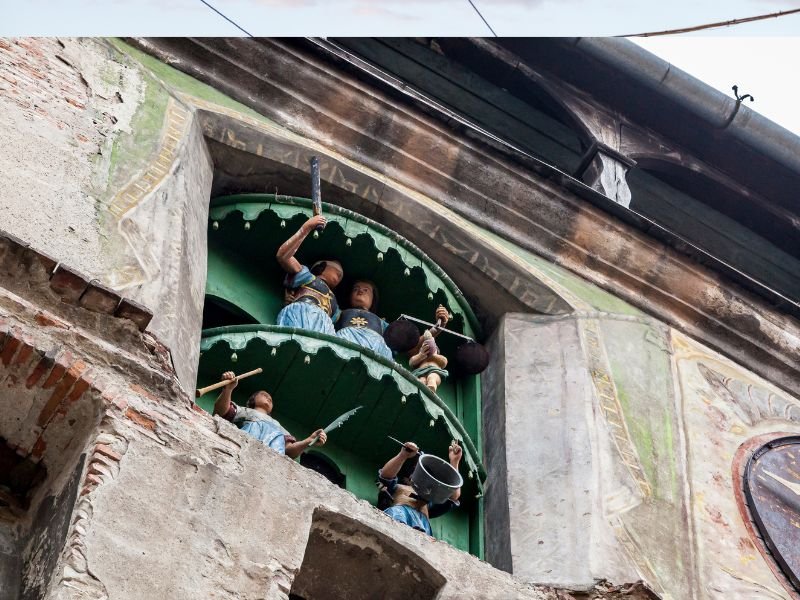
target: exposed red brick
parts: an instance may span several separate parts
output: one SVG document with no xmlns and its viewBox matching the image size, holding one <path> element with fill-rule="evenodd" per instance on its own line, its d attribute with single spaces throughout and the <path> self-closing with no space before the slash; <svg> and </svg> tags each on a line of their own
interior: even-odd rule
<svg viewBox="0 0 800 600">
<path fill-rule="evenodd" d="M 12 358 L 21 344 L 21 340 L 16 337 L 13 337 L 14 334 L 12 330 L 0 354 L 0 359 L 5 366 L 8 366 Z"/>
<path fill-rule="evenodd" d="M 99 477 L 105 476 L 110 476 L 111 474 L 109 470 L 106 466 L 98 462 L 94 462 L 89 465 L 88 474 L 95 475 Z"/>
<path fill-rule="evenodd" d="M 116 452 L 109 446 L 105 444 L 97 444 L 94 449 L 94 452 L 101 455 L 106 457 L 118 463 L 121 460 L 122 456 Z"/>
<path fill-rule="evenodd" d="M 35 321 L 41 326 L 46 327 L 56 327 L 65 329 L 69 329 L 70 326 L 64 321 L 47 312 L 39 311 L 34 317 Z"/>
<path fill-rule="evenodd" d="M 126 417 L 135 423 L 153 432 L 156 428 L 156 421 L 131 408 L 128 408 L 125 413 Z"/>
<path fill-rule="evenodd" d="M 51 369 L 55 361 L 55 352 L 51 351 L 42 356 L 38 363 L 27 379 L 26 386 L 29 389 L 36 385 L 41 378 Z"/>
<path fill-rule="evenodd" d="M 75 304 L 87 288 L 89 284 L 87 278 L 78 272 L 60 263 L 54 271 L 50 281 L 50 285 L 53 290 L 60 294 L 62 301 Z"/>
<path fill-rule="evenodd" d="M 91 473 L 90 473 L 86 475 L 85 482 L 89 484 L 99 485 L 103 483 L 102 479 L 96 475 Z"/>
<path fill-rule="evenodd" d="M 129 319 L 136 324 L 140 331 L 144 331 L 151 320 L 153 316 L 152 312 L 142 305 L 134 301 L 124 297 L 115 311 L 115 316 Z"/>
<path fill-rule="evenodd" d="M 44 427 L 51 419 L 73 385 L 78 379 L 87 366 L 83 361 L 78 360 L 67 370 L 63 377 L 55 388 L 50 398 L 45 405 L 39 415 L 37 422 L 40 427 Z"/>
<path fill-rule="evenodd" d="M 7 50 L 11 49 L 11 44 L 7 40 L 0 38 L 0 49 Z"/>
<path fill-rule="evenodd" d="M 158 398 L 141 386 L 137 384 L 131 384 L 130 389 L 136 393 L 149 399 L 154 401 L 158 401 Z"/>
<path fill-rule="evenodd" d="M 38 265 L 42 267 L 46 273 L 48 277 L 51 277 L 54 270 L 58 263 L 56 259 L 45 253 L 29 247 L 25 250 L 22 261 L 28 268 Z"/>
<path fill-rule="evenodd" d="M 24 363 L 29 359 L 33 352 L 33 342 L 27 339 L 22 341 L 22 346 L 13 362 L 14 365 L 20 365 Z"/>
<path fill-rule="evenodd" d="M 121 300 L 121 296 L 109 288 L 93 280 L 80 298 L 79 305 L 90 310 L 107 314 L 113 314 Z"/>
<path fill-rule="evenodd" d="M 32 77 L 39 80 L 46 80 L 47 78 L 46 76 L 36 69 L 29 66 L 23 63 L 20 63 L 16 65 L 17 68 L 22 70 L 29 74 Z"/>
<path fill-rule="evenodd" d="M 85 104 L 82 103 L 72 98 L 66 96 L 65 100 L 67 103 L 80 109 L 84 109 L 86 108 Z"/>
<path fill-rule="evenodd" d="M 120 410 L 124 410 L 128 407 L 128 403 L 126 399 L 124 397 L 120 396 L 112 400 L 113 405 L 117 407 Z"/>
<path fill-rule="evenodd" d="M 53 366 L 52 370 L 43 384 L 41 388 L 48 389 L 54 386 L 63 376 L 67 369 L 65 365 L 60 362 L 56 362 Z"/>
<path fill-rule="evenodd" d="M 40 436 L 35 443 L 31 451 L 31 455 L 36 459 L 40 459 L 44 454 L 46 450 L 47 445 L 41 436 Z"/>
<path fill-rule="evenodd" d="M 66 399 L 67 403 L 71 404 L 79 400 L 82 396 L 89 388 L 91 384 L 84 378 L 80 378 L 74 385 L 72 389 Z"/>
</svg>

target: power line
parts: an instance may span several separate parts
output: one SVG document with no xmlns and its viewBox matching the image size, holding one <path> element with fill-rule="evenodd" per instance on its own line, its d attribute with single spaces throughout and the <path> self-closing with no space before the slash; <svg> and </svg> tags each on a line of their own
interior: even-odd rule
<svg viewBox="0 0 800 600">
<path fill-rule="evenodd" d="M 692 32 L 706 29 L 733 26 L 736 25 L 771 18 L 776 18 L 796 13 L 800 13 L 800 8 L 796 8 L 790 10 L 755 16 L 712 23 L 677 29 L 625 35 L 616 37 L 646 37 L 678 34 Z"/>
<path fill-rule="evenodd" d="M 227 21 L 233 25 L 245 34 L 250 37 L 255 37 L 240 26 L 234 21 L 218 10 L 208 2 L 205 0 L 199 0 L 209 8 Z"/>
<path fill-rule="evenodd" d="M 492 33 L 494 37 L 498 37 L 496 33 L 486 20 L 473 2 L 473 0 L 468 0 L 468 1 L 472 7 L 491 32 Z"/>
</svg>

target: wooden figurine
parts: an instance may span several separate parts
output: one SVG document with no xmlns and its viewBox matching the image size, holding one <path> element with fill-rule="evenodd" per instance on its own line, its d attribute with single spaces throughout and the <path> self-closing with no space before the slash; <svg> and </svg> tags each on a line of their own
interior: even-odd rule
<svg viewBox="0 0 800 600">
<path fill-rule="evenodd" d="M 409 365 L 414 369 L 411 373 L 415 376 L 433 392 L 435 393 L 442 380 L 448 376 L 447 366 L 448 360 L 445 356 L 439 353 L 438 347 L 431 331 L 426 329 L 421 338 L 421 343 L 418 345 L 416 353 L 411 356 L 409 360 Z"/>
</svg>

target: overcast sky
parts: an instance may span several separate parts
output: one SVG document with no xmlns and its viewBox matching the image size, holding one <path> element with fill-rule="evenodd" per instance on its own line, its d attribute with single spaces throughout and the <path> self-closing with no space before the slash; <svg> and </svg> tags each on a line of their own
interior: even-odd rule
<svg viewBox="0 0 800 600">
<path fill-rule="evenodd" d="M 738 84 L 742 93 L 751 93 L 757 101 L 747 105 L 800 135 L 800 116 L 797 107 L 800 90 L 800 14 L 691 35 L 637 39 L 644 47 L 729 95 L 732 84 Z M 338 36 L 357 35 L 394 36 L 487 36 L 491 34 L 467 0 L 206 0 L 254 36 Z M 800 7 L 800 0 L 728 0 L 724 2 L 677 0 L 666 2 L 630 0 L 472 0 L 499 36 L 594 36 L 630 34 L 676 28 L 773 12 Z M 240 31 L 197 0 L 0 0 L 0 35 L 241 35 Z"/>
</svg>

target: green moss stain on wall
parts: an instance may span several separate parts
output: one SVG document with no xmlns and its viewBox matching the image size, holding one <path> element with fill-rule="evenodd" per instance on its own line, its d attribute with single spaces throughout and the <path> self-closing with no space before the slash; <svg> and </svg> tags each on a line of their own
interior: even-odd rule
<svg viewBox="0 0 800 600">
<path fill-rule="evenodd" d="M 169 95 L 167 91 L 153 78 L 143 70 L 143 99 L 136 111 L 131 123 L 130 133 L 118 134 L 114 141 L 111 154 L 108 183 L 108 190 L 119 190 L 135 174 L 145 167 L 153 158 L 159 147 Z"/>
<path fill-rule="evenodd" d="M 675 418 L 669 354 L 668 349 L 658 343 L 663 334 L 649 324 L 626 321 L 604 321 L 601 325 L 612 374 L 629 431 L 638 453 L 642 466 L 653 489 L 654 497 L 672 503 L 677 501 L 677 460 L 672 422 Z"/>
<path fill-rule="evenodd" d="M 221 92 L 175 69 L 153 57 L 135 48 L 116 38 L 112 38 L 108 41 L 119 51 L 137 62 L 168 89 L 195 97 L 267 123 L 273 122 L 250 108 L 232 99 Z"/>
<path fill-rule="evenodd" d="M 656 497 L 660 495 L 658 488 L 659 480 L 656 470 L 656 453 L 654 445 L 654 433 L 649 422 L 641 418 L 630 418 L 630 415 L 638 413 L 632 405 L 632 400 L 626 389 L 616 382 L 617 392 L 619 400 L 626 418 L 626 422 L 632 439 L 639 455 L 640 461 L 648 480 L 653 487 L 653 492 Z M 619 366 L 612 364 L 612 371 L 617 372 Z"/>
</svg>

